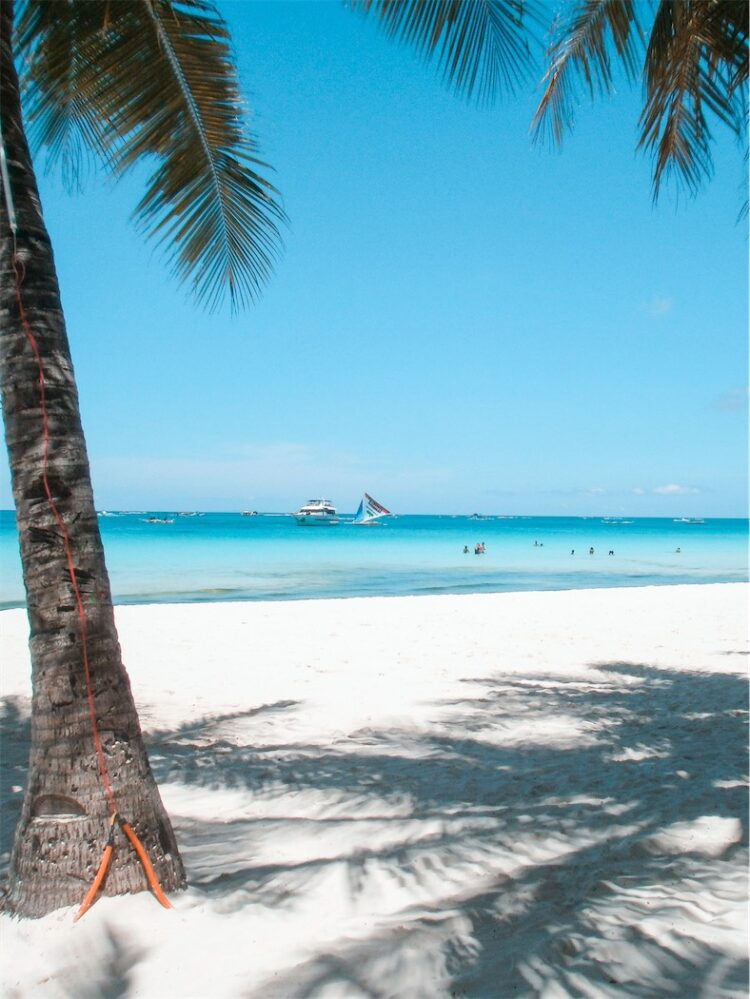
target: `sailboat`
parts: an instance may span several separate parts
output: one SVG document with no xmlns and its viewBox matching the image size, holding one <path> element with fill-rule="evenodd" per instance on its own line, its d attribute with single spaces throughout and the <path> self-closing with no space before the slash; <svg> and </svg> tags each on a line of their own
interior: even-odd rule
<svg viewBox="0 0 750 999">
<path fill-rule="evenodd" d="M 365 492 L 359 506 L 352 523 L 359 526 L 375 524 L 383 517 L 392 516 L 391 512 L 367 493 Z"/>
</svg>

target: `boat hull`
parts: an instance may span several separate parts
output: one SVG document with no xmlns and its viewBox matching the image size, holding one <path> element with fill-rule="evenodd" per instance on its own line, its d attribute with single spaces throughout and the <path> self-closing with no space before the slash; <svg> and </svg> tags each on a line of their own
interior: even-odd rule
<svg viewBox="0 0 750 999">
<path fill-rule="evenodd" d="M 294 516 L 298 525 L 303 526 L 329 527 L 338 525 L 340 521 L 337 516 L 309 514 L 299 514 Z"/>
</svg>

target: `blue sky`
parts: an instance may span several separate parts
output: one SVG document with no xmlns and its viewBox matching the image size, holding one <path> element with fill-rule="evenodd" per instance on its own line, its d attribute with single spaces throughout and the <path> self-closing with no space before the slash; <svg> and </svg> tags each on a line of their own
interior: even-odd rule
<svg viewBox="0 0 750 999">
<path fill-rule="evenodd" d="M 204 314 L 170 276 L 159 251 L 139 237 L 128 220 L 141 188 L 136 177 L 115 187 L 100 174 L 89 175 L 82 194 L 70 195 L 54 175 L 41 176 L 41 194 L 57 262 L 99 508 L 115 509 L 292 510 L 309 497 L 323 494 L 350 511 L 365 489 L 399 512 L 744 516 L 747 508 L 747 226 L 737 223 L 745 178 L 742 154 L 731 139 L 719 136 L 715 178 L 695 200 L 668 190 L 655 209 L 651 201 L 649 159 L 635 151 L 640 91 L 623 86 L 613 98 L 581 103 L 575 129 L 560 152 L 532 145 L 528 128 L 539 92 L 535 82 L 494 108 L 478 110 L 448 93 L 430 67 L 336 2 L 221 4 L 233 30 L 242 83 L 257 134 L 290 219 L 283 256 L 260 302 L 240 316 Z M 7 464 L 0 470 L 0 506 L 11 506 Z"/>
</svg>

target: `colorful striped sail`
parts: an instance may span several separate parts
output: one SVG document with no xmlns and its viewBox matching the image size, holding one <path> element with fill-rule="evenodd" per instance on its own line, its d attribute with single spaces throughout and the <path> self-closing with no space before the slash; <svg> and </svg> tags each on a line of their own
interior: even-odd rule
<svg viewBox="0 0 750 999">
<path fill-rule="evenodd" d="M 354 524 L 361 525 L 372 523 L 383 517 L 391 516 L 391 512 L 384 506 L 368 494 L 364 493 L 353 521 Z"/>
</svg>

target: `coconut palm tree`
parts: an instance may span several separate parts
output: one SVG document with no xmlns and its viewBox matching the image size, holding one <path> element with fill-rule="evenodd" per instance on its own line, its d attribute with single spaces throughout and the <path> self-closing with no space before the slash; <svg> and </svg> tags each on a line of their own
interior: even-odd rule
<svg viewBox="0 0 750 999">
<path fill-rule="evenodd" d="M 13 2 L 4 0 L 0 7 L 1 134 L 5 161 L 0 226 L 0 301 L 3 409 L 29 617 L 32 670 L 32 745 L 28 781 L 12 854 L 7 908 L 30 917 L 81 901 L 100 864 L 114 813 L 128 825 L 111 827 L 115 850 L 103 890 L 110 894 L 142 890 L 148 883 L 143 864 L 125 833 L 135 832 L 164 890 L 182 887 L 184 873 L 174 835 L 152 777 L 117 637 L 53 255 L 43 218 L 24 126 L 14 56 L 23 65 L 25 108 L 33 134 L 72 172 L 86 149 L 96 151 L 117 174 L 145 158 L 157 164 L 136 215 L 145 228 L 166 242 L 178 275 L 191 281 L 198 296 L 212 305 L 226 288 L 237 307 L 253 296 L 269 272 L 282 215 L 271 186 L 261 175 L 254 142 L 245 130 L 226 29 L 212 8 L 200 2 L 66 2 L 20 3 L 15 28 Z"/>
<path fill-rule="evenodd" d="M 99 882 L 101 857 L 112 859 L 100 889 L 110 895 L 141 890 L 149 884 L 143 861 L 165 891 L 184 885 L 184 873 L 174 836 L 151 773 L 127 676 L 121 660 L 53 254 L 43 219 L 25 128 L 14 59 L 22 68 L 23 109 L 32 137 L 68 175 L 75 175 L 83 156 L 92 151 L 118 176 L 143 161 L 155 168 L 135 215 L 142 228 L 165 245 L 172 268 L 210 308 L 227 292 L 235 309 L 253 299 L 269 274 L 278 243 L 282 211 L 246 126 L 225 24 L 207 0 L 18 0 L 0 0 L 0 148 L 3 168 L 0 225 L 0 307 L 3 411 L 29 616 L 32 671 L 32 744 L 28 781 L 14 843 L 6 907 L 19 915 L 38 916 L 81 900 L 88 884 Z M 524 1 L 380 0 L 362 6 L 376 11 L 392 35 L 401 35 L 442 66 L 446 79 L 457 90 L 484 101 L 517 77 L 529 54 L 523 26 Z"/>
<path fill-rule="evenodd" d="M 570 6 L 553 29 L 546 84 L 533 124 L 537 136 L 549 135 L 558 145 L 573 123 L 576 83 L 582 79 L 592 96 L 613 90 L 613 61 L 618 58 L 630 80 L 643 77 L 646 101 L 641 116 L 639 146 L 653 154 L 653 195 L 656 200 L 664 180 L 672 174 L 694 193 L 713 171 L 711 119 L 728 127 L 739 138 L 746 136 L 748 63 L 748 3 L 744 0 L 658 0 L 648 38 L 642 23 L 643 6 L 634 0 L 583 0 Z"/>
</svg>

